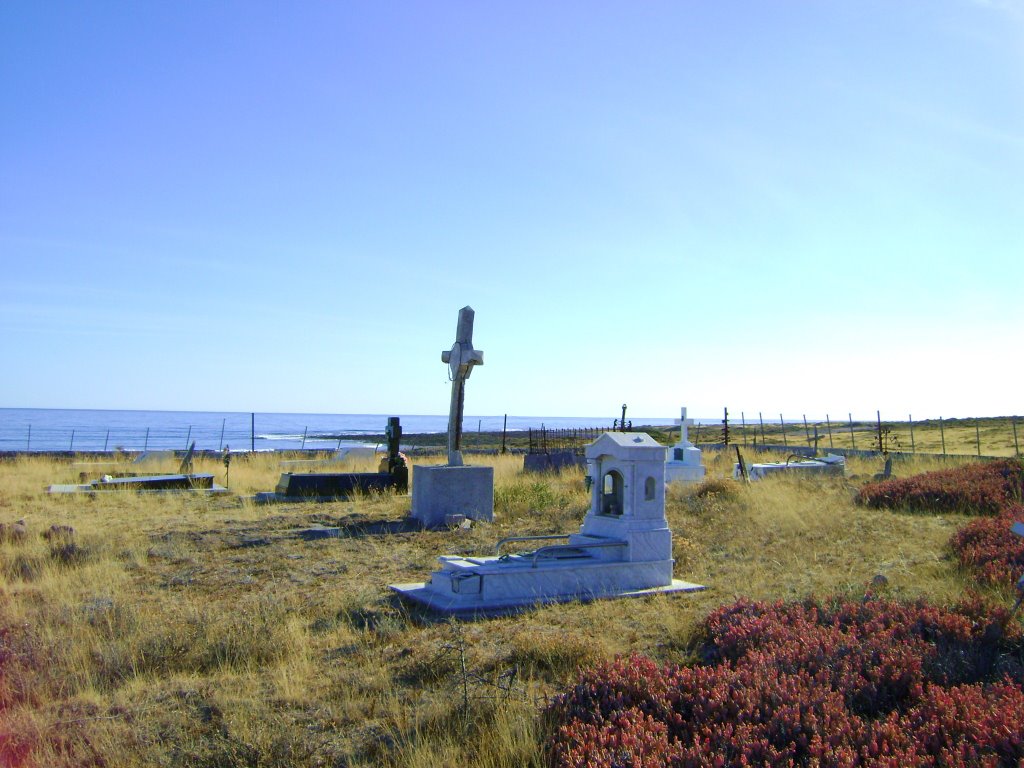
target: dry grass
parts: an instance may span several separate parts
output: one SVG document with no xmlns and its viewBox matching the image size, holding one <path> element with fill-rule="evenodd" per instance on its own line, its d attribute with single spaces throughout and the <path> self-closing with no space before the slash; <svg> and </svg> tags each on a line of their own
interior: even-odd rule
<svg viewBox="0 0 1024 768">
<path fill-rule="evenodd" d="M 521 475 L 521 457 L 491 457 L 496 477 L 496 521 L 466 530 L 373 535 L 373 523 L 400 520 L 409 513 L 409 497 L 371 495 L 346 503 L 257 506 L 240 498 L 114 493 L 93 497 L 50 497 L 43 490 L 51 482 L 77 482 L 79 468 L 30 457 L 0 464 L 0 522 L 25 518 L 31 532 L 25 542 L 0 544 L 0 660 L 0 745 L 24 746 L 25 765 L 212 766 L 521 766 L 542 764 L 538 710 L 545 698 L 571 682 L 577 665 L 635 650 L 663 660 L 685 659 L 700 621 L 712 608 L 738 598 L 798 598 L 813 594 L 860 594 L 875 574 L 886 574 L 893 596 L 951 602 L 971 584 L 946 551 L 946 541 L 963 519 L 954 515 L 903 515 L 855 507 L 851 500 L 861 480 L 803 481 L 781 478 L 750 485 L 722 483 L 703 494 L 693 487 L 671 486 L 668 501 L 678 576 L 712 587 L 696 595 L 553 606 L 514 617 L 463 624 L 436 620 L 393 600 L 386 584 L 424 580 L 440 554 L 488 552 L 502 536 L 575 531 L 589 503 L 579 471 L 546 477 Z M 230 486 L 241 495 L 274 488 L 280 468 L 274 456 L 234 457 Z M 51 523 L 74 526 L 74 551 L 38 536 Z M 307 542 L 295 533 L 313 524 L 339 525 L 342 537 Z M 707 454 L 710 478 L 731 475 L 733 454 Z M 851 473 L 865 480 L 881 469 L 880 462 L 853 461 Z M 917 463 L 896 465 L 899 475 L 934 466 Z M 196 465 L 224 480 L 222 465 Z"/>
</svg>

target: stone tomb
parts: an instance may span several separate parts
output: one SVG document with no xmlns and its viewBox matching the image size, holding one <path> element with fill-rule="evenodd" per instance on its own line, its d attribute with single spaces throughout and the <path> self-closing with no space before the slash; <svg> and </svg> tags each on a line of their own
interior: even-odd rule
<svg viewBox="0 0 1024 768">
<path fill-rule="evenodd" d="M 227 493 L 228 489 L 215 483 L 213 474 L 204 473 L 194 473 L 192 469 L 196 443 L 193 441 L 180 464 L 178 473 L 148 474 L 130 472 L 106 474 L 91 483 L 75 484 L 51 484 L 46 491 L 51 494 L 76 493 L 92 494 L 97 492 L 122 491 L 149 492 L 194 492 L 214 494 Z M 161 452 L 160 454 L 144 453 L 139 456 L 135 463 L 144 466 L 174 457 L 173 452 Z"/>
<path fill-rule="evenodd" d="M 673 579 L 672 537 L 665 514 L 665 448 L 644 433 L 605 433 L 585 449 L 591 476 L 591 505 L 578 534 L 515 537 L 498 542 L 494 556 L 440 556 L 440 567 L 426 583 L 390 585 L 400 596 L 446 614 L 465 617 L 508 614 L 539 604 L 703 590 L 704 586 Z M 501 554 L 502 545 L 518 541 L 541 541 L 567 538 L 567 543 L 543 545 L 531 552 Z"/>
<path fill-rule="evenodd" d="M 472 339 L 475 314 L 471 307 L 467 306 L 460 310 L 454 346 L 441 354 L 442 362 L 448 364 L 452 383 L 448 435 L 448 464 L 439 466 L 415 465 L 413 471 L 411 517 L 428 529 L 445 527 L 452 520 L 461 516 L 467 519 L 493 521 L 493 466 L 465 466 L 461 450 L 462 426 L 466 382 L 475 366 L 483 364 L 483 351 L 474 348 Z"/>
<path fill-rule="evenodd" d="M 780 474 L 790 474 L 800 476 L 813 476 L 822 475 L 843 477 L 845 473 L 845 460 L 843 456 L 829 454 L 824 457 L 808 458 L 793 455 L 784 462 L 768 462 L 751 464 L 746 467 L 749 480 L 753 481 Z M 737 462 L 734 466 L 733 479 L 741 479 L 742 472 Z"/>
<path fill-rule="evenodd" d="M 325 501 L 339 499 L 349 499 L 360 493 L 380 492 L 392 489 L 401 494 L 408 492 L 408 469 L 405 457 L 399 452 L 402 432 L 399 417 L 389 417 L 385 430 L 387 453 L 379 472 L 361 473 L 286 472 L 282 474 L 274 492 L 257 494 L 256 501 L 262 503 L 277 501 Z"/>
<path fill-rule="evenodd" d="M 687 418 L 687 410 L 684 406 L 681 410 L 680 429 L 680 440 L 671 450 L 671 458 L 666 464 L 666 482 L 672 482 L 677 481 L 689 483 L 701 482 L 705 475 L 705 469 L 702 464 L 702 452 L 688 440 L 688 428 L 693 425 L 693 420 Z"/>
</svg>

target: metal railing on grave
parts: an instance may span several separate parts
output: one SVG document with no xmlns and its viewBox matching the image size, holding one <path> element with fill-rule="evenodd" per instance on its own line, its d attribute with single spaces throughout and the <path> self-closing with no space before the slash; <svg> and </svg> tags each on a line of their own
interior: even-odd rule
<svg viewBox="0 0 1024 768">
<path fill-rule="evenodd" d="M 546 429 L 543 425 L 540 429 L 529 429 L 529 454 L 543 454 L 571 452 L 577 455 L 583 455 L 585 447 L 609 429 L 605 428 Z"/>
</svg>

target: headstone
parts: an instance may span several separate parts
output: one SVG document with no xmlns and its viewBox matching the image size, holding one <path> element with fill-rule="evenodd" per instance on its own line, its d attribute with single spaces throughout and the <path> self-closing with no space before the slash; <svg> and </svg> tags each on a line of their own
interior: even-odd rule
<svg viewBox="0 0 1024 768">
<path fill-rule="evenodd" d="M 456 616 L 509 614 L 538 604 L 704 590 L 704 586 L 673 579 L 672 537 L 665 514 L 665 448 L 644 433 L 605 433 L 585 449 L 591 475 L 591 505 L 578 534 L 526 537 L 518 540 L 561 540 L 565 543 L 543 545 L 529 553 L 501 554 L 501 547 L 517 538 L 500 541 L 493 556 L 441 556 L 440 567 L 426 583 L 390 585 L 399 595 L 437 611 Z"/>
<path fill-rule="evenodd" d="M 459 514 L 473 520 L 493 521 L 493 467 L 465 465 L 461 448 L 465 393 L 465 383 L 475 366 L 483 364 L 483 352 L 473 347 L 473 329 L 475 314 L 470 306 L 460 309 L 455 342 L 451 349 L 442 352 L 441 360 L 448 365 L 452 384 L 448 431 L 448 464 L 443 466 L 418 465 L 413 467 L 412 500 L 411 516 L 427 529 L 444 527 L 447 516 Z"/>
<path fill-rule="evenodd" d="M 701 482 L 705 475 L 705 469 L 702 464 L 701 451 L 688 440 L 688 428 L 693 425 L 693 420 L 687 418 L 687 410 L 684 406 L 681 410 L 680 429 L 680 440 L 671 448 L 669 460 L 666 464 L 666 482 L 672 482 L 677 481 L 689 483 Z"/>
</svg>

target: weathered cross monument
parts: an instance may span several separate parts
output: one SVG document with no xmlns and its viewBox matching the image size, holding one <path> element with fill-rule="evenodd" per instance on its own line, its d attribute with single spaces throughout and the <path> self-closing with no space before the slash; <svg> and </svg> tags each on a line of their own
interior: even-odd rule
<svg viewBox="0 0 1024 768">
<path fill-rule="evenodd" d="M 473 347 L 473 328 L 475 312 L 467 305 L 460 310 L 454 346 L 441 354 L 442 362 L 448 364 L 452 384 L 448 431 L 448 464 L 441 466 L 418 465 L 413 467 L 412 517 L 429 529 L 444 526 L 455 515 L 462 515 L 469 519 L 489 521 L 493 519 L 493 467 L 465 466 L 461 449 L 462 429 L 465 395 L 465 384 L 475 366 L 483 364 L 483 352 Z"/>
<path fill-rule="evenodd" d="M 474 349 L 472 340 L 475 311 L 467 305 L 459 311 L 455 342 L 450 350 L 442 352 L 441 360 L 449 366 L 449 374 L 452 384 L 448 431 L 448 466 L 464 466 L 461 450 L 462 426 L 464 411 L 465 383 L 471 375 L 474 366 L 483 364 L 483 351 Z"/>
</svg>

